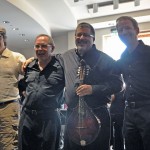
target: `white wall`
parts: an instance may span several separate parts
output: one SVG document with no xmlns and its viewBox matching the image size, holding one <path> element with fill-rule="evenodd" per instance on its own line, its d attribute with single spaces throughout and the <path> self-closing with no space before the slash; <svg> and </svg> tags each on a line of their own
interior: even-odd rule
<svg viewBox="0 0 150 150">
<path fill-rule="evenodd" d="M 53 39 L 55 44 L 55 48 L 54 53 L 62 53 L 64 51 L 68 50 L 68 34 L 67 33 L 65 34 L 57 37 L 53 37 Z"/>
<path fill-rule="evenodd" d="M 55 44 L 55 49 L 54 53 L 61 53 L 68 50 L 76 47 L 75 44 L 75 31 L 71 31 L 67 33 L 57 37 L 53 37 Z M 99 50 L 103 50 L 103 35 L 111 34 L 110 33 L 110 29 L 112 28 L 105 28 L 103 29 L 99 29 L 95 30 L 96 35 L 95 42 L 96 46 Z M 150 32 L 150 22 L 145 23 L 139 24 L 139 25 L 141 31 L 145 30 L 149 30 Z M 30 51 L 28 50 L 22 52 L 22 54 L 24 54 L 28 58 L 32 56 L 35 56 L 35 53 L 33 47 Z M 18 51 L 21 52 L 21 51 L 22 50 Z"/>
<path fill-rule="evenodd" d="M 56 49 L 58 49 L 54 52 L 63 52 L 69 49 L 74 48 L 75 48 L 75 41 L 74 32 L 76 31 L 72 31 L 68 32 L 68 35 L 66 35 L 60 36 L 56 38 L 55 36 L 54 40 L 56 45 Z M 112 28 L 106 28 L 102 29 L 98 29 L 95 31 L 96 33 L 95 43 L 97 48 L 100 50 L 104 49 L 103 48 L 103 35 L 106 35 L 111 33 L 110 30 Z M 140 30 L 141 31 L 145 30 L 149 30 L 150 32 L 150 22 L 146 22 L 148 23 L 143 23 L 139 24 Z"/>
<path fill-rule="evenodd" d="M 75 39 L 74 32 L 76 31 L 71 31 L 67 33 L 57 37 L 53 37 L 55 44 L 56 45 L 54 53 L 61 53 L 65 51 L 76 47 L 75 44 Z M 103 50 L 103 35 L 111 34 L 110 33 L 110 28 L 106 28 L 102 29 L 99 29 L 95 30 L 96 34 L 95 42 L 96 46 L 99 50 Z M 27 57 L 25 58 L 30 58 L 31 56 L 35 56 L 36 58 L 35 53 L 33 48 L 30 50 L 26 50 L 22 52 L 23 51 L 19 50 L 17 51 L 25 55 Z M 150 32 L 150 22 L 145 23 L 139 24 L 140 29 L 141 31 L 145 30 L 149 30 Z M 14 50 L 15 52 L 15 49 L 11 49 Z"/>
</svg>

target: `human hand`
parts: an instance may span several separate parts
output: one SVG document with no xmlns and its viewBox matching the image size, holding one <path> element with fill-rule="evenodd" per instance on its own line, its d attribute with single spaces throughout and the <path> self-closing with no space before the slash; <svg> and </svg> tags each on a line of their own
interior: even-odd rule
<svg viewBox="0 0 150 150">
<path fill-rule="evenodd" d="M 32 57 L 28 59 L 23 63 L 22 67 L 22 71 L 25 72 L 27 65 L 31 63 L 31 62 L 36 58 Z"/>
<path fill-rule="evenodd" d="M 92 86 L 90 85 L 84 84 L 80 86 L 76 89 L 76 94 L 79 96 L 91 95 L 92 93 Z"/>
</svg>

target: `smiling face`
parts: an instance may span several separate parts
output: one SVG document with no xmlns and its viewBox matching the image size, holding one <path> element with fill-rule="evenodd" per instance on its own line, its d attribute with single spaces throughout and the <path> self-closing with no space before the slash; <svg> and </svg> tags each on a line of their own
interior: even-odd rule
<svg viewBox="0 0 150 150">
<path fill-rule="evenodd" d="M 35 43 L 34 47 L 36 54 L 37 57 L 39 61 L 45 61 L 50 60 L 51 56 L 51 54 L 53 51 L 53 47 L 49 41 L 50 41 L 50 40 L 48 36 L 43 36 L 45 35 L 37 37 Z"/>
<path fill-rule="evenodd" d="M 86 26 L 85 28 L 85 26 L 81 27 L 79 26 L 76 30 L 75 37 L 75 41 L 79 54 L 80 52 L 82 56 L 84 53 L 85 53 L 91 48 L 94 43 L 94 35 L 91 33 L 91 29 L 90 28 Z"/>
<path fill-rule="evenodd" d="M 118 35 L 121 40 L 126 46 L 130 46 L 130 44 L 136 43 L 137 39 L 137 36 L 139 32 L 139 30 L 138 26 L 134 26 L 133 22 L 131 20 L 127 19 L 123 18 L 125 19 L 121 19 L 117 21 L 117 26 L 116 24 Z"/>
</svg>

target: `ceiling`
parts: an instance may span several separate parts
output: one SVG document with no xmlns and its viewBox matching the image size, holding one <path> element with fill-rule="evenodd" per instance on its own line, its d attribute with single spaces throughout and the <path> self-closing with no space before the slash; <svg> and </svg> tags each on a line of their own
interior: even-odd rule
<svg viewBox="0 0 150 150">
<path fill-rule="evenodd" d="M 116 25 L 115 24 L 116 15 L 124 13 L 131 13 L 137 12 L 137 15 L 134 16 L 138 22 L 150 22 L 150 0 L 0 0 L 0 25 L 5 27 L 7 30 L 7 34 L 8 38 L 7 43 L 8 43 L 8 47 L 12 49 L 20 52 L 24 54 L 26 50 L 29 51 L 33 48 L 33 44 L 35 37 L 39 34 L 44 33 L 52 35 L 54 37 L 64 34 L 75 29 L 77 23 L 82 21 L 86 21 L 92 24 L 96 28 L 94 29 L 100 28 L 104 28 Z M 4 21 L 8 21 L 10 23 L 4 23 Z"/>
</svg>

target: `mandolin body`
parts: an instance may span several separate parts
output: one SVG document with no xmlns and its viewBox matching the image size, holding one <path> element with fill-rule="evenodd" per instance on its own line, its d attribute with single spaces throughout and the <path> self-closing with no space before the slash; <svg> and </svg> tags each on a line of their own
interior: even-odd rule
<svg viewBox="0 0 150 150">
<path fill-rule="evenodd" d="M 69 137 L 72 141 L 78 145 L 83 146 L 85 146 L 93 142 L 97 137 L 99 133 L 100 129 L 100 121 L 94 114 L 91 108 L 89 107 L 84 99 L 84 97 L 80 97 L 79 95 L 79 100 L 78 104 L 76 108 L 74 108 L 72 112 L 68 118 L 66 127 L 67 133 Z M 86 64 L 84 60 L 83 59 L 80 61 L 80 65 L 78 69 L 78 76 L 80 81 L 79 86 L 83 84 L 84 83 L 85 75 L 87 75 L 89 71 L 87 71 L 86 66 Z"/>
<path fill-rule="evenodd" d="M 92 111 L 87 105 L 85 101 L 84 100 L 80 103 L 83 105 L 78 105 L 73 111 L 70 115 L 67 121 L 67 133 L 71 140 L 75 143 L 82 146 L 85 146 L 91 143 L 95 140 L 99 133 L 100 129 L 100 120 L 96 117 Z"/>
</svg>

